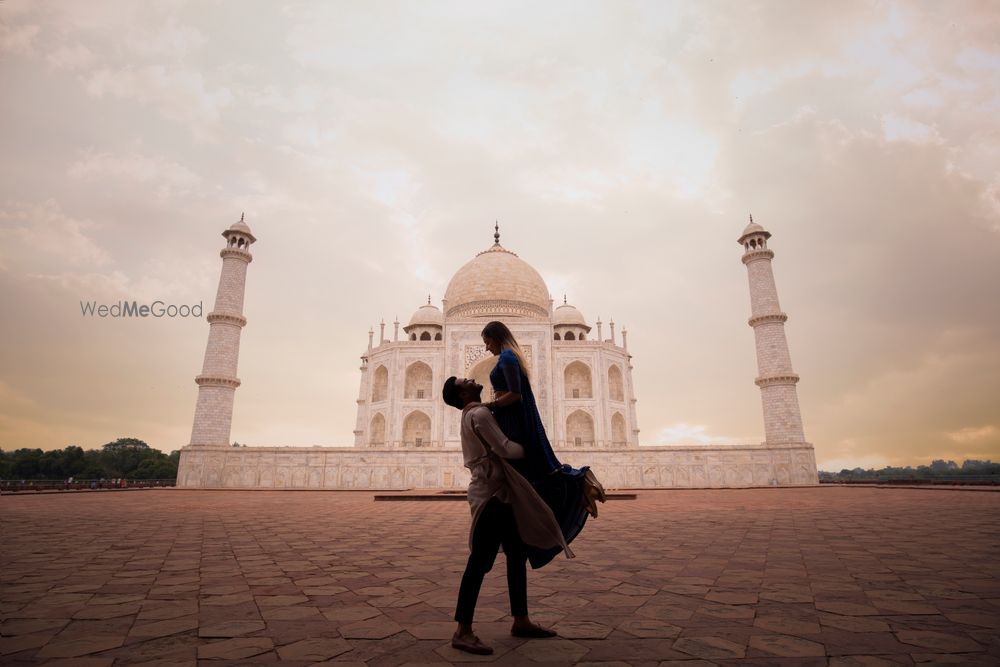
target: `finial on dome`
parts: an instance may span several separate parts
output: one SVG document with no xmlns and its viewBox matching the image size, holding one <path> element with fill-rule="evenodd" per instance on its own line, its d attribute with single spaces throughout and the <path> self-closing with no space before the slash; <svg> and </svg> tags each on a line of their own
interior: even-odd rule
<svg viewBox="0 0 1000 667">
<path fill-rule="evenodd" d="M 752 212 L 750 212 L 749 215 L 749 220 L 750 224 L 753 224 Z"/>
<path fill-rule="evenodd" d="M 428 294 L 427 301 L 427 305 L 431 305 L 431 296 L 432 295 Z"/>
<path fill-rule="evenodd" d="M 497 245 L 499 245 L 499 241 L 500 239 L 498 221 L 495 221 L 495 232 L 494 237 L 496 246 Z"/>
<path fill-rule="evenodd" d="M 565 293 L 564 294 L 564 305 L 567 305 L 567 297 Z"/>
<path fill-rule="evenodd" d="M 241 212 L 241 215 L 240 222 L 244 222 L 244 220 L 245 212 Z"/>
</svg>

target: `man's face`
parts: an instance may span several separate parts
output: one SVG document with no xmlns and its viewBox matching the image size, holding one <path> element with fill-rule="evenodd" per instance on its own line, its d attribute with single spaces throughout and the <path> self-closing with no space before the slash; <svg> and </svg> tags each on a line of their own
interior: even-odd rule
<svg viewBox="0 0 1000 667">
<path fill-rule="evenodd" d="M 470 378 L 462 378 L 456 380 L 455 385 L 463 392 L 474 392 L 483 387 Z"/>
</svg>

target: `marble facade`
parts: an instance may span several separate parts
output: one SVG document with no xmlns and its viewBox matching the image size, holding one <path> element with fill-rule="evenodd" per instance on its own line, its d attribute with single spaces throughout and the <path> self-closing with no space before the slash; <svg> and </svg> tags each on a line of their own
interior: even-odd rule
<svg viewBox="0 0 1000 667">
<path fill-rule="evenodd" d="M 234 322 L 212 319 L 205 360 L 223 359 L 225 373 L 211 373 L 213 384 L 225 384 L 227 400 L 216 405 L 205 398 L 204 373 L 196 380 L 201 388 L 191 443 L 182 449 L 176 486 L 183 488 L 303 489 L 463 489 L 469 482 L 468 471 L 463 467 L 459 439 L 459 413 L 440 401 L 440 386 L 449 375 L 476 378 L 489 391 L 488 376 L 497 359 L 486 351 L 479 333 L 492 318 L 505 322 L 523 347 L 539 411 L 560 460 L 575 466 L 590 465 L 607 488 L 703 488 L 808 485 L 818 483 L 813 446 L 804 440 L 791 363 L 782 327 L 787 316 L 779 309 L 766 241 L 770 234 L 751 221 L 740 238 L 750 279 L 752 315 L 749 323 L 755 331 L 766 436 L 765 443 L 704 446 L 640 446 L 627 332 L 622 329 L 620 342 L 611 321 L 606 338 L 599 318 L 594 331 L 579 311 L 565 301 L 555 309 L 543 279 L 531 266 L 500 245 L 498 229 L 493 246 L 475 256 L 454 275 L 439 309 L 429 301 L 416 310 L 400 336 L 398 320 L 389 341 L 382 323 L 377 343 L 372 329 L 362 360 L 353 447 L 234 447 L 228 444 L 233 395 L 237 386 L 238 331 L 247 321 L 241 316 L 246 266 L 251 259 L 247 242 L 240 273 L 224 263 L 216 309 Z M 223 235 L 255 240 L 242 219 Z M 216 327 L 233 326 L 236 336 L 215 336 Z M 239 306 L 220 307 L 219 299 Z"/>
<path fill-rule="evenodd" d="M 464 489 L 470 480 L 459 450 L 393 449 L 365 449 L 322 447 L 253 447 L 204 446 L 182 450 L 183 467 L 176 484 L 188 488 L 212 488 L 401 490 L 406 489 Z M 573 465 L 589 465 L 607 488 L 706 488 L 782 486 L 815 484 L 817 475 L 813 450 L 808 446 L 772 446 L 757 445 L 690 446 L 643 446 L 621 451 L 559 450 L 560 460 Z"/>
</svg>

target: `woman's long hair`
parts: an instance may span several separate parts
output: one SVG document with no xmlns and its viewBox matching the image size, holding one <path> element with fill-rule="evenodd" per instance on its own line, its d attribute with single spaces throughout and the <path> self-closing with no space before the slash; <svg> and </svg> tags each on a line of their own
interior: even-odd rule
<svg viewBox="0 0 1000 667">
<path fill-rule="evenodd" d="M 491 321 L 483 329 L 481 335 L 488 337 L 496 341 L 500 344 L 502 350 L 510 349 L 516 355 L 522 371 L 530 381 L 530 374 L 524 353 L 511 332 L 507 326 L 499 321 Z"/>
</svg>

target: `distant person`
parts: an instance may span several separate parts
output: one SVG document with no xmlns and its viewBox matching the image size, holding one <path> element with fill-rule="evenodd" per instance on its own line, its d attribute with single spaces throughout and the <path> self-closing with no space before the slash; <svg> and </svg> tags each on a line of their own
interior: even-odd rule
<svg viewBox="0 0 1000 667">
<path fill-rule="evenodd" d="M 524 355 L 519 345 L 508 327 L 500 321 L 491 321 L 482 329 L 481 336 L 487 350 L 498 357 L 497 364 L 489 375 L 495 399 L 485 404 L 491 411 L 504 434 L 525 447 L 525 459 L 511 463 L 535 488 L 552 509 L 559 523 L 568 544 L 582 531 L 588 515 L 597 516 L 596 501 L 605 502 L 604 488 L 587 466 L 578 469 L 559 462 L 547 437 L 535 400 Z"/>
<path fill-rule="evenodd" d="M 482 386 L 473 380 L 450 377 L 444 384 L 442 395 L 446 404 L 462 411 L 461 436 L 464 463 L 471 473 L 468 495 L 472 516 L 469 538 L 470 555 L 461 581 L 455 615 L 458 626 L 452 640 L 452 647 L 473 654 L 488 655 L 494 652 L 474 634 L 472 627 L 475 608 L 485 575 L 491 570 L 501 545 L 505 555 L 508 590 L 513 623 L 510 631 L 514 637 L 533 638 L 555 637 L 557 632 L 532 623 L 528 615 L 526 563 L 529 559 L 534 569 L 551 560 L 550 553 L 564 551 L 570 559 L 573 555 L 551 510 L 533 488 L 506 460 L 522 459 L 525 454 L 523 447 L 505 436 L 488 410 L 481 403 Z M 532 554 L 544 554 L 544 559 L 534 558 Z"/>
</svg>

